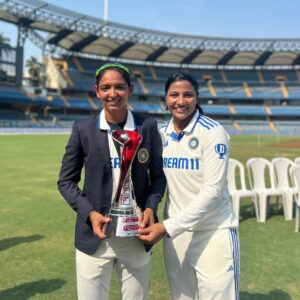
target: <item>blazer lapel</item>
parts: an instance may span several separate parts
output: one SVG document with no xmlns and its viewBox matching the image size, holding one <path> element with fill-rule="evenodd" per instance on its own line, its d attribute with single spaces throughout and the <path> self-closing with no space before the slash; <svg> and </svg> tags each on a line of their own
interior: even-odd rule
<svg viewBox="0 0 300 300">
<path fill-rule="evenodd" d="M 109 169 L 111 165 L 110 158 L 110 154 L 108 142 L 107 131 L 99 129 L 98 126 L 95 126 L 95 134 L 96 140 L 94 141 L 98 150 L 97 152 L 99 152 L 104 163 L 105 167 L 109 167 Z"/>
<path fill-rule="evenodd" d="M 99 150 L 99 154 L 101 155 L 105 167 L 111 167 L 110 162 L 110 156 L 108 143 L 107 132 L 98 128 L 97 129 L 96 137 L 97 149 Z"/>
<path fill-rule="evenodd" d="M 94 144 L 95 143 L 97 148 L 97 152 L 101 157 L 102 164 L 100 165 L 103 169 L 99 171 L 103 174 L 104 179 L 107 183 L 107 188 L 106 192 L 102 195 L 101 196 L 103 201 L 102 206 L 100 209 L 101 213 L 106 214 L 107 214 L 109 208 L 111 204 L 112 190 L 113 186 L 112 177 L 112 171 L 110 154 L 108 142 L 107 132 L 104 130 L 99 129 L 96 125 L 95 138 Z"/>
</svg>

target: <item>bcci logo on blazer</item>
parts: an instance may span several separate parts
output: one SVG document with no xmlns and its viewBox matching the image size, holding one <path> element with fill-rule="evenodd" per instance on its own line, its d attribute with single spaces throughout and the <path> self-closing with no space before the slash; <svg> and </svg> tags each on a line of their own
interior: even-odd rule
<svg viewBox="0 0 300 300">
<path fill-rule="evenodd" d="M 138 152 L 137 157 L 139 162 L 143 164 L 147 162 L 149 158 L 149 151 L 145 148 L 141 148 Z"/>
</svg>

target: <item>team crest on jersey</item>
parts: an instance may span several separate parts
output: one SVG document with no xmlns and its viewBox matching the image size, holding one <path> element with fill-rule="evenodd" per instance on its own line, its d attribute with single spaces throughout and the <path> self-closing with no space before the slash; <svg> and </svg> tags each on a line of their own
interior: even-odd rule
<svg viewBox="0 0 300 300">
<path fill-rule="evenodd" d="M 142 148 L 138 151 L 137 158 L 140 163 L 146 163 L 148 161 L 149 157 L 149 152 L 146 148 Z"/>
<path fill-rule="evenodd" d="M 194 150 L 194 149 L 198 148 L 199 144 L 199 140 L 195 137 L 194 137 L 190 139 L 189 143 L 189 147 Z"/>
<path fill-rule="evenodd" d="M 215 147 L 215 151 L 219 156 L 220 159 L 224 159 L 224 157 L 227 153 L 227 146 L 224 144 L 217 144 Z"/>
</svg>

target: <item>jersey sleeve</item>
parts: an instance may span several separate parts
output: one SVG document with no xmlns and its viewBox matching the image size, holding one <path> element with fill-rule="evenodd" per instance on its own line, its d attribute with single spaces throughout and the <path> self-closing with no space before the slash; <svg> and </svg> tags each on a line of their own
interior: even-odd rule
<svg viewBox="0 0 300 300">
<path fill-rule="evenodd" d="M 218 204 L 218 199 L 221 199 L 223 192 L 227 185 L 227 170 L 229 146 L 229 136 L 222 126 L 211 129 L 202 136 L 201 148 L 203 160 L 202 169 L 203 167 L 203 184 L 198 194 L 184 209 L 180 211 L 172 218 L 167 219 L 163 223 L 165 226 L 168 233 L 171 237 L 175 237 L 198 223 L 205 215 L 206 219 L 215 209 Z"/>
</svg>

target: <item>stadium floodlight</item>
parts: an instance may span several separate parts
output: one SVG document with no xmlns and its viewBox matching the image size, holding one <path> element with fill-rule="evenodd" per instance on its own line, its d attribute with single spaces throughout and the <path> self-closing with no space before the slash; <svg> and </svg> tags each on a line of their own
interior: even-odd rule
<svg viewBox="0 0 300 300">
<path fill-rule="evenodd" d="M 108 4 L 109 6 L 108 0 L 103 0 L 103 17 L 104 25 L 102 29 L 102 33 L 104 37 L 108 37 L 109 36 L 114 37 L 114 34 L 109 33 L 110 29 L 108 26 Z"/>
<path fill-rule="evenodd" d="M 108 21 L 109 5 L 109 0 L 103 0 L 104 7 L 103 10 L 103 19 L 105 23 L 105 25 Z"/>
</svg>

